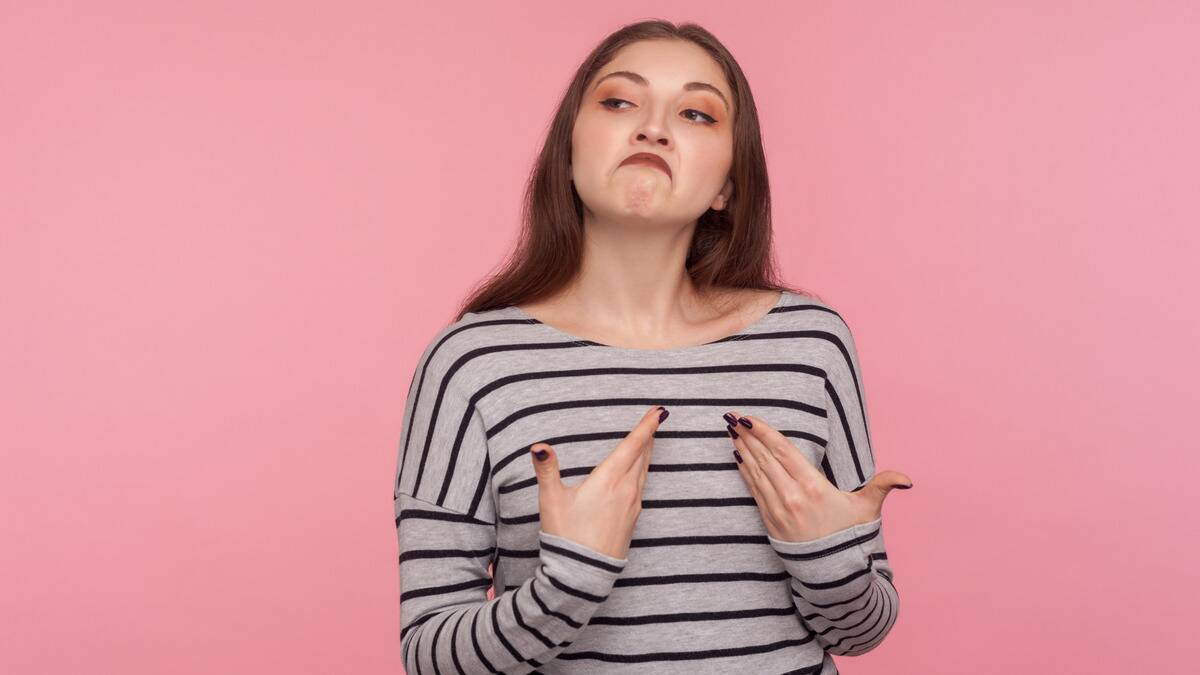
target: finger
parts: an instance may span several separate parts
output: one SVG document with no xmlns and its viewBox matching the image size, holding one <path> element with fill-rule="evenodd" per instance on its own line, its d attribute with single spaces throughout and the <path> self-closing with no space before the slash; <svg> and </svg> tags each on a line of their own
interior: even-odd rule
<svg viewBox="0 0 1200 675">
<path fill-rule="evenodd" d="M 764 499 L 753 478 L 750 474 L 748 466 L 745 462 L 744 456 L 738 450 L 738 454 L 734 456 L 735 464 L 739 473 L 742 477 L 761 513 L 766 513 L 765 509 L 766 505 Z"/>
<path fill-rule="evenodd" d="M 553 447 L 543 442 L 531 444 L 529 454 L 532 460 L 540 497 L 542 495 L 553 496 L 559 493 L 564 486 L 561 480 L 557 454 Z"/>
<path fill-rule="evenodd" d="M 877 512 L 881 509 L 883 501 L 893 489 L 906 489 L 912 486 L 912 480 L 902 473 L 892 470 L 884 470 L 874 475 L 863 487 L 861 491 L 874 505 Z"/>
<path fill-rule="evenodd" d="M 662 411 L 659 406 L 655 406 L 644 413 L 640 421 L 617 445 L 614 449 L 594 470 L 603 473 L 610 473 L 615 476 L 620 477 L 625 475 L 639 462 L 644 460 L 642 456 L 646 442 L 651 440 L 660 423 L 659 416 Z"/>
<path fill-rule="evenodd" d="M 765 473 L 762 464 L 746 446 L 739 432 L 737 438 L 731 438 L 732 442 L 739 451 L 743 459 L 744 469 L 749 478 L 753 490 L 757 490 L 759 498 L 755 501 L 759 501 L 760 509 L 774 508 L 781 503 L 777 491 Z M 764 510 L 764 514 L 769 512 Z"/>
<path fill-rule="evenodd" d="M 648 473 L 648 467 L 650 463 L 650 459 L 653 448 L 653 440 L 647 446 L 643 452 L 644 460 L 638 464 L 638 468 L 634 470 L 637 475 L 637 484 L 639 494 L 643 493 Z"/>
<path fill-rule="evenodd" d="M 749 415 L 740 418 L 736 427 L 740 434 L 753 436 L 757 440 L 761 447 L 765 448 L 794 481 L 798 481 L 818 478 L 827 479 L 787 437 L 757 416 Z M 751 424 L 748 428 L 742 419 Z"/>
<path fill-rule="evenodd" d="M 886 470 L 877 473 L 868 481 L 849 493 L 852 500 L 861 510 L 866 518 L 873 519 L 880 518 L 882 514 L 883 502 L 893 489 L 906 489 L 912 487 L 912 481 L 905 474 L 892 470 Z"/>
<path fill-rule="evenodd" d="M 655 440 L 653 433 L 642 446 L 641 451 L 640 460 L 630 469 L 629 474 L 637 474 L 637 479 L 639 492 L 643 489 L 648 471 Z M 659 418 L 659 426 L 669 416 L 669 412 L 664 408 L 658 412 Z"/>
<path fill-rule="evenodd" d="M 742 451 L 743 455 L 749 452 L 766 480 L 770 483 L 774 491 L 778 494 L 789 494 L 796 488 L 797 479 L 792 477 L 770 450 L 753 434 L 741 424 L 737 424 L 736 429 L 739 437 L 732 440 L 747 449 Z"/>
</svg>

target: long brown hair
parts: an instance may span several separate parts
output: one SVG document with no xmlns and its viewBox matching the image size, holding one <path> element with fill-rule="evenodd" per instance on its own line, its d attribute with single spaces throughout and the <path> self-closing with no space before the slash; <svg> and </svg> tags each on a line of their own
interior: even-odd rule
<svg viewBox="0 0 1200 675">
<path fill-rule="evenodd" d="M 525 187 L 521 216 L 522 227 L 515 249 L 506 260 L 502 270 L 486 279 L 461 305 L 456 322 L 467 312 L 479 312 L 535 301 L 552 294 L 571 282 L 580 266 L 583 247 L 583 205 L 570 177 L 571 141 L 574 122 L 589 82 L 622 48 L 636 41 L 658 39 L 686 39 L 700 46 L 721 65 L 734 99 L 732 182 L 735 189 L 724 210 L 708 210 L 698 218 L 686 260 L 686 270 L 700 292 L 720 287 L 788 291 L 819 297 L 813 293 L 781 284 L 771 245 L 772 231 L 768 179 L 757 112 L 748 82 L 735 59 L 716 37 L 695 23 L 674 24 L 664 20 L 648 20 L 624 26 L 606 37 L 581 63 L 558 106 L 546 138 Z"/>
</svg>

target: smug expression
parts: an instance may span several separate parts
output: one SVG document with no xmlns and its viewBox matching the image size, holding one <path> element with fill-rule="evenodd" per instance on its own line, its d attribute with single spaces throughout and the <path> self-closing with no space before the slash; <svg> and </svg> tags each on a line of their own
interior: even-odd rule
<svg viewBox="0 0 1200 675">
<path fill-rule="evenodd" d="M 672 176 L 671 168 L 667 162 L 661 156 L 647 152 L 639 152 L 631 155 L 624 160 L 620 166 L 632 164 L 640 164 L 655 167 L 665 172 L 668 177 Z"/>
</svg>

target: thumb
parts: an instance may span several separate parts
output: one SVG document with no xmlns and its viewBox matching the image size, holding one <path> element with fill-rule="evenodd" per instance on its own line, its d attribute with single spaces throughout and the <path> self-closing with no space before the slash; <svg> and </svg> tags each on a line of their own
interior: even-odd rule
<svg viewBox="0 0 1200 675">
<path fill-rule="evenodd" d="M 912 481 L 905 474 L 892 470 L 886 470 L 875 474 L 861 490 L 880 507 L 884 500 L 893 489 L 907 489 L 912 487 Z"/>
<path fill-rule="evenodd" d="M 549 444 L 539 442 L 532 445 L 529 453 L 532 460 L 540 494 L 554 494 L 563 487 L 560 476 L 556 452 Z"/>
</svg>

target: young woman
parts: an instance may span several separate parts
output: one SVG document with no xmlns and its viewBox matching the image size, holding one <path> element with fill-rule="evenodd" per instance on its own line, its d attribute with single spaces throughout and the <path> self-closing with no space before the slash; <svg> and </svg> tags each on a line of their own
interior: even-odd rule
<svg viewBox="0 0 1200 675">
<path fill-rule="evenodd" d="M 507 268 L 476 293 L 424 350 L 410 385 L 393 492 L 400 557 L 402 654 L 409 673 L 727 673 L 836 673 L 831 654 L 858 655 L 879 645 L 898 617 L 898 597 L 882 536 L 881 503 L 892 488 L 912 486 L 904 473 L 875 472 L 859 360 L 851 333 L 840 315 L 815 296 L 777 284 L 771 253 L 767 176 L 754 103 L 745 77 L 728 51 L 702 27 L 650 21 L 625 27 L 607 38 L 580 66 L 561 103 L 529 184 L 521 241 Z"/>
</svg>

